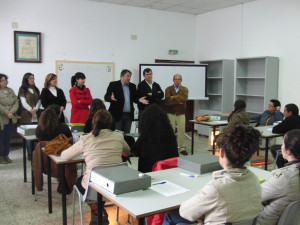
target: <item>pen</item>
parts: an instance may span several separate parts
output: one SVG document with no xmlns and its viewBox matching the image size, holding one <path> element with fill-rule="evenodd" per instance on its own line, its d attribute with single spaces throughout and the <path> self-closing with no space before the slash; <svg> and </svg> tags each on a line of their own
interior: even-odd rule
<svg viewBox="0 0 300 225">
<path fill-rule="evenodd" d="M 180 175 L 194 178 L 199 176 L 195 175 L 192 175 L 180 172 Z"/>
<path fill-rule="evenodd" d="M 167 182 L 163 181 L 165 182 L 161 182 L 152 184 L 152 185 L 165 184 Z"/>
</svg>

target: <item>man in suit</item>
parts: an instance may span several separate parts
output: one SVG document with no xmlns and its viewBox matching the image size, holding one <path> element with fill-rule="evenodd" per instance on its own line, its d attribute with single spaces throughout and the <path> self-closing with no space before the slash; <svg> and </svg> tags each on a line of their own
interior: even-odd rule
<svg viewBox="0 0 300 225">
<path fill-rule="evenodd" d="M 164 97 L 164 93 L 161 88 L 160 85 L 152 80 L 152 71 L 150 68 L 146 68 L 143 72 L 144 80 L 138 84 L 138 98 L 145 97 L 145 98 L 149 103 L 150 104 L 159 104 L 161 99 Z M 139 102 L 138 105 L 139 112 L 139 116 L 141 116 L 142 113 L 145 108 L 146 108 L 148 104 L 144 104 L 141 102 Z"/>
<path fill-rule="evenodd" d="M 175 133 L 176 124 L 177 126 L 177 134 L 178 132 L 177 138 L 178 146 L 180 153 L 184 155 L 188 155 L 187 151 L 186 151 L 185 128 L 185 117 L 186 103 L 188 99 L 188 88 L 185 87 L 181 85 L 182 80 L 182 76 L 179 74 L 174 74 L 173 79 L 174 85 L 167 87 L 165 91 L 165 100 L 166 110 L 172 127 Z"/>
<path fill-rule="evenodd" d="M 130 70 L 125 69 L 121 71 L 120 80 L 118 81 L 110 82 L 109 87 L 108 85 L 107 91 L 104 97 L 105 101 L 110 102 L 109 110 L 113 117 L 115 121 L 115 129 L 120 130 L 126 133 L 130 133 L 131 125 L 132 121 L 134 118 L 134 111 L 133 102 L 136 103 L 141 102 L 144 104 L 148 104 L 148 101 L 143 97 L 139 99 L 137 95 L 136 85 L 130 82 L 131 76 L 132 74 Z"/>
<path fill-rule="evenodd" d="M 275 133 L 285 133 L 291 130 L 296 129 L 300 129 L 300 121 L 299 110 L 297 106 L 297 105 L 291 103 L 286 105 L 285 106 L 283 114 L 285 118 L 282 122 L 277 125 L 273 127 L 272 132 Z M 272 154 L 274 158 L 276 158 L 277 152 L 281 149 L 281 145 L 272 145 L 270 149 Z M 277 163 L 276 161 L 278 168 L 279 168 L 283 167 L 286 162 L 283 158 L 281 154 L 279 157 L 278 155 Z"/>
</svg>

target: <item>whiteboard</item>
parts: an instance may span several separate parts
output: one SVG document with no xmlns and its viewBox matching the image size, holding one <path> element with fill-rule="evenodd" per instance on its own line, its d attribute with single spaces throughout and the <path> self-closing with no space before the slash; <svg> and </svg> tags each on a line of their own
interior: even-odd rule
<svg viewBox="0 0 300 225">
<path fill-rule="evenodd" d="M 93 99 L 96 98 L 103 99 L 107 88 L 109 84 L 114 78 L 114 62 L 92 62 L 76 61 L 72 61 L 56 60 L 56 72 L 58 79 L 58 87 L 63 90 L 67 100 L 70 100 L 69 90 L 71 89 L 71 77 L 77 72 L 81 72 L 85 74 L 86 78 L 85 82 L 85 86 L 90 89 Z"/>
<path fill-rule="evenodd" d="M 153 76 L 153 81 L 157 82 L 161 87 L 163 91 L 169 86 L 173 85 L 173 76 L 176 74 L 182 74 L 182 86 L 189 88 L 189 95 L 188 100 L 204 100 L 208 99 L 206 91 L 207 65 L 199 65 L 177 64 L 140 64 L 139 71 L 140 76 L 140 81 L 144 80 L 143 73 L 144 68 L 151 68 Z"/>
</svg>

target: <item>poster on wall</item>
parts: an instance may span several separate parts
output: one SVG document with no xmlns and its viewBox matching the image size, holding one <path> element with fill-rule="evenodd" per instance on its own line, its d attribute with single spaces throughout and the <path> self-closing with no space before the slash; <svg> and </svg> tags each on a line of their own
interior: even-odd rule
<svg viewBox="0 0 300 225">
<path fill-rule="evenodd" d="M 15 62 L 20 62 L 37 63 L 41 63 L 41 33 L 39 32 L 32 32 L 18 31 L 14 31 L 14 48 Z"/>
</svg>

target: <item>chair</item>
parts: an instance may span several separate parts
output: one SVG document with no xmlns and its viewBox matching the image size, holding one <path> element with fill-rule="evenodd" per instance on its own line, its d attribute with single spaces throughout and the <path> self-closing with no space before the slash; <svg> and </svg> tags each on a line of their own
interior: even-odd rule
<svg viewBox="0 0 300 225">
<path fill-rule="evenodd" d="M 88 187 L 90 186 L 87 184 L 86 190 L 84 195 L 82 195 L 82 194 L 77 187 L 76 184 L 73 186 L 72 203 L 72 224 L 74 225 L 75 219 L 74 221 L 75 213 L 75 195 L 77 192 L 78 196 L 79 205 L 80 215 L 81 225 L 83 225 L 83 219 L 82 206 L 83 202 L 91 203 L 93 202 L 97 202 L 97 192 L 93 189 Z M 92 168 L 92 170 L 95 168 L 102 168 L 116 166 L 128 165 L 125 163 L 122 163 L 118 164 L 108 165 L 100 166 L 96 166 Z M 119 209 L 117 209 L 117 219 L 116 219 L 118 222 L 118 215 Z M 90 176 L 89 179 L 90 181 Z"/>
<path fill-rule="evenodd" d="M 278 150 L 276 155 L 274 165 L 274 170 L 276 168 L 277 162 L 279 156 L 282 155 L 282 150 Z"/>
<path fill-rule="evenodd" d="M 277 225 L 299 225 L 300 221 L 300 200 L 298 200 L 291 203 L 286 207 L 281 216 Z"/>
</svg>

